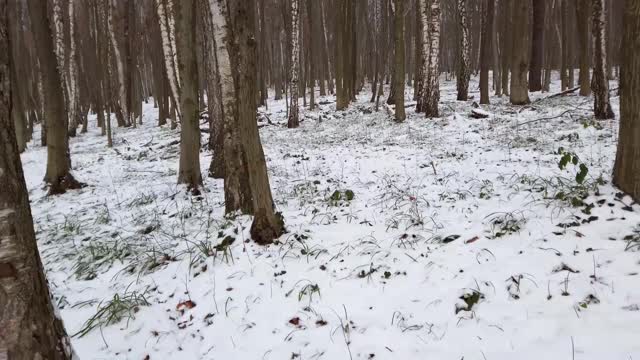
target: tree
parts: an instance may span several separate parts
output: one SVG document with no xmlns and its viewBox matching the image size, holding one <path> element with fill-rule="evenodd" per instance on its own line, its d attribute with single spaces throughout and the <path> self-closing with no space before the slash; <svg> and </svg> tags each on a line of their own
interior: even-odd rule
<svg viewBox="0 0 640 360">
<path fill-rule="evenodd" d="M 613 174 L 613 183 L 625 192 L 632 196 L 636 202 L 640 202 L 640 100 L 637 95 L 640 91 L 640 6 L 634 1 L 627 0 L 625 5 L 623 39 L 622 60 L 620 86 L 620 113 L 619 136 L 617 151 Z"/>
<path fill-rule="evenodd" d="M 217 70 L 219 78 L 220 88 L 223 136 L 225 213 L 240 211 L 247 214 L 253 212 L 253 205 L 247 170 L 245 153 L 241 144 L 240 131 L 237 114 L 237 103 L 235 81 L 232 72 L 229 42 L 231 36 L 227 18 L 228 10 L 226 0 L 208 0 L 212 18 L 213 32 L 216 48 Z"/>
<path fill-rule="evenodd" d="M 182 82 L 180 90 L 180 113 L 182 113 L 180 139 L 180 156 L 178 182 L 186 184 L 196 194 L 202 182 L 199 157 L 200 145 L 199 112 L 198 99 L 199 80 L 198 75 L 196 47 L 196 17 L 197 9 L 195 0 L 181 0 L 178 9 L 176 39 L 178 62 Z"/>
<path fill-rule="evenodd" d="M 580 90 L 579 94 L 582 96 L 588 96 L 591 94 L 590 79 L 589 43 L 589 28 L 590 8 L 589 0 L 577 0 L 576 7 L 577 30 L 580 48 L 580 69 L 579 78 Z"/>
<path fill-rule="evenodd" d="M 250 194 L 244 195 L 252 199 L 254 219 L 250 231 L 253 240 L 259 244 L 270 244 L 284 232 L 284 223 L 280 214 L 275 212 L 268 176 L 266 163 L 259 135 L 256 121 L 257 101 L 257 74 L 256 69 L 257 47 L 255 29 L 255 4 L 254 0 L 230 2 L 227 22 L 230 28 L 227 44 L 230 57 L 235 65 L 232 70 L 235 87 L 236 111 L 237 121 L 242 139 L 241 143 L 245 154 Z"/>
<path fill-rule="evenodd" d="M 529 11 L 529 1 L 512 1 L 511 8 L 512 30 L 511 63 L 510 102 L 515 105 L 521 105 L 530 103 L 528 92 L 528 77 L 527 79 L 529 64 L 528 49 L 527 42 L 523 40 L 527 37 L 528 29 L 527 27 Z"/>
<path fill-rule="evenodd" d="M 71 359 L 71 350 L 69 340 L 60 321 L 55 318 L 54 311 L 37 247 L 27 190 L 11 117 L 11 95 L 10 56 L 9 51 L 0 51 L 0 240 L 0 328 L 0 359 L 41 359 L 62 360 Z M 0 49 L 10 49 L 7 12 L 7 0 L 0 0 Z M 35 6 L 45 7 L 46 3 L 38 1 Z"/>
<path fill-rule="evenodd" d="M 423 67 L 423 85 L 422 108 L 427 118 L 439 117 L 439 112 L 438 105 L 440 96 L 439 89 L 439 82 L 440 34 L 441 13 L 440 0 L 431 0 L 431 7 L 423 6 L 423 12 L 427 12 L 428 16 L 428 22 L 425 22 L 423 33 L 424 47 L 423 54 L 427 53 L 426 60 L 426 67 Z M 423 14 L 423 19 L 427 16 Z"/>
<path fill-rule="evenodd" d="M 592 31 L 594 55 L 593 76 L 591 86 L 594 96 L 594 114 L 597 119 L 613 119 L 615 116 L 611 107 L 609 96 L 609 87 L 607 73 L 607 58 L 606 33 L 606 17 L 604 4 L 604 0 L 592 0 Z"/>
<path fill-rule="evenodd" d="M 43 79 L 43 91 L 46 98 L 44 115 L 47 119 L 47 167 L 45 177 L 45 181 L 49 187 L 49 194 L 60 194 L 69 189 L 76 189 L 83 186 L 72 176 L 67 133 L 67 126 L 68 122 L 60 73 L 56 61 L 56 55 L 54 48 L 49 18 L 45 1 L 28 1 L 37 51 Z"/>
<path fill-rule="evenodd" d="M 486 2 L 485 11 L 483 15 L 482 24 L 481 51 L 480 62 L 481 69 L 480 76 L 480 91 L 481 95 L 480 102 L 482 104 L 490 104 L 489 95 L 489 69 L 492 61 L 491 52 L 493 33 L 494 0 L 487 0 Z"/>
<path fill-rule="evenodd" d="M 394 0 L 394 44 L 394 58 L 395 76 L 393 82 L 394 89 L 395 117 L 395 122 L 403 122 L 406 117 L 404 103 L 404 92 L 405 86 L 404 82 L 405 78 L 405 68 L 404 28 L 404 0 Z"/>
<path fill-rule="evenodd" d="M 299 0 L 291 0 L 291 51 L 290 82 L 291 104 L 291 108 L 289 112 L 288 120 L 287 124 L 288 128 L 297 128 L 299 125 L 299 107 L 298 103 L 299 91 L 300 54 L 299 27 L 299 15 L 300 11 L 299 4 Z"/>
<path fill-rule="evenodd" d="M 531 92 L 542 91 L 542 70 L 544 57 L 545 19 L 546 1 L 537 0 L 539 1 L 533 1 L 533 27 L 532 34 L 531 57 L 531 66 L 529 72 L 529 89 Z"/>
<path fill-rule="evenodd" d="M 468 98 L 468 91 L 470 75 L 470 57 L 469 34 L 466 6 L 466 0 L 457 0 L 457 11 L 460 28 L 458 51 L 457 91 L 457 100 L 462 101 L 466 101 Z"/>
</svg>

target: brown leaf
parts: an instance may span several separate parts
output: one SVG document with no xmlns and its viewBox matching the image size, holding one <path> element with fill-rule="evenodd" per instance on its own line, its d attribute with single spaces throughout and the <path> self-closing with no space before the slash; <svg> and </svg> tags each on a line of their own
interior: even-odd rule
<svg viewBox="0 0 640 360">
<path fill-rule="evenodd" d="M 289 323 L 293 325 L 298 326 L 300 325 L 300 318 L 298 317 L 294 317 L 289 320 Z"/>
<path fill-rule="evenodd" d="M 479 238 L 478 236 L 474 236 L 474 237 L 465 241 L 465 244 L 473 243 L 474 242 L 480 239 Z"/>
<path fill-rule="evenodd" d="M 188 301 L 181 302 L 176 306 L 176 310 L 189 309 L 191 309 L 197 305 L 192 301 L 190 300 L 186 300 Z"/>
</svg>

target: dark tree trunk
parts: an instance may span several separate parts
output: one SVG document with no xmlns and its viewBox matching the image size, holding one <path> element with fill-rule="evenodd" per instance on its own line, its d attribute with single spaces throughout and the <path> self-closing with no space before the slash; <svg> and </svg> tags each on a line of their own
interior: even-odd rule
<svg viewBox="0 0 640 360">
<path fill-rule="evenodd" d="M 640 92 L 640 6 L 634 1 L 627 0 L 625 6 L 622 57 L 620 92 L 620 117 L 619 138 L 613 176 L 613 183 L 625 192 L 632 196 L 636 202 L 640 202 L 640 100 L 637 96 Z"/>
<path fill-rule="evenodd" d="M 37 247 L 27 190 L 11 117 L 11 93 L 9 41 L 7 10 L 7 0 L 0 0 L 0 48 L 5 50 L 0 52 L 0 315 L 0 359 L 23 360 L 43 359 L 62 360 L 71 359 L 70 343 L 61 322 L 55 318 L 54 312 Z M 46 7 L 44 2 L 37 1 L 36 6 Z"/>
<path fill-rule="evenodd" d="M 242 139 L 241 143 L 246 157 L 247 170 L 253 207 L 254 218 L 250 231 L 253 240 L 260 244 L 270 244 L 284 232 L 284 223 L 280 214 L 275 212 L 268 176 L 266 163 L 258 131 L 256 119 L 257 104 L 256 57 L 257 45 L 255 39 L 255 6 L 254 1 L 244 0 L 230 3 L 228 23 L 231 35 L 228 41 L 229 52 L 233 65 L 232 72 L 235 85 L 237 108 L 237 121 Z"/>
<path fill-rule="evenodd" d="M 481 95 L 480 102 L 482 104 L 490 104 L 489 95 L 489 69 L 492 61 L 491 52 L 493 33 L 494 0 L 487 0 L 485 11 L 483 15 L 482 26 L 481 51 L 480 64 L 481 69 L 480 76 L 480 91 Z"/>
<path fill-rule="evenodd" d="M 46 98 L 44 115 L 47 119 L 47 166 L 45 181 L 49 186 L 49 194 L 56 194 L 64 193 L 67 189 L 75 189 L 82 186 L 76 181 L 70 172 L 71 168 L 67 132 L 68 119 L 65 104 L 60 73 L 56 61 L 46 1 L 28 1 L 31 17 L 34 36 L 43 78 L 43 91 Z"/>
<path fill-rule="evenodd" d="M 199 113 L 198 100 L 198 75 L 196 45 L 196 15 L 197 9 L 195 0 L 182 0 L 176 3 L 178 8 L 176 19 L 176 43 L 181 83 L 180 92 L 181 133 L 180 140 L 180 156 L 178 182 L 186 184 L 195 193 L 199 192 L 198 188 L 202 183 L 199 158 L 200 144 Z"/>
<path fill-rule="evenodd" d="M 545 28 L 544 23 L 545 19 L 546 1 L 538 0 L 533 1 L 533 20 L 532 35 L 531 58 L 531 62 L 529 74 L 529 89 L 531 92 L 542 91 L 542 71 L 544 56 L 544 32 Z"/>
</svg>

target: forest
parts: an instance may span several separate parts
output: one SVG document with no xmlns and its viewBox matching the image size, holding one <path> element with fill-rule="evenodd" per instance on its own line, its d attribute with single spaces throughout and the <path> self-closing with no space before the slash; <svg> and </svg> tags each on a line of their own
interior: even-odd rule
<svg viewBox="0 0 640 360">
<path fill-rule="evenodd" d="M 441 359 L 445 360 L 640 359 L 640 0 L 0 0 L 0 360 L 206 359 L 311 360 Z"/>
</svg>

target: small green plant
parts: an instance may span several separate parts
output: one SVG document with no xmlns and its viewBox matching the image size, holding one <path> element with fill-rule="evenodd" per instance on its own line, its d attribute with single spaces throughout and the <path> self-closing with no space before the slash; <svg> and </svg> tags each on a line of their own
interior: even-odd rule
<svg viewBox="0 0 640 360">
<path fill-rule="evenodd" d="M 98 306 L 96 313 L 87 320 L 79 331 L 72 336 L 82 337 L 86 335 L 94 329 L 117 323 L 126 318 L 128 320 L 133 319 L 141 306 L 146 306 L 150 305 L 146 298 L 147 289 L 141 293 L 135 291 L 129 292 L 126 290 L 124 294 L 114 294 L 113 298 L 105 302 L 101 302 Z"/>
<path fill-rule="evenodd" d="M 511 212 L 504 213 L 495 213 L 488 216 L 491 227 L 489 231 L 491 233 L 490 238 L 496 239 L 504 236 L 519 232 L 526 223 L 526 219 L 521 213 Z"/>
<path fill-rule="evenodd" d="M 309 280 L 304 279 L 297 282 L 292 289 L 285 294 L 286 297 L 288 297 L 292 294 L 294 290 L 296 290 L 299 284 L 303 282 L 307 282 L 298 290 L 298 301 L 302 301 L 302 300 L 306 295 L 309 299 L 309 307 L 313 299 L 313 295 L 316 294 L 321 298 L 320 288 L 318 284 L 311 283 Z"/>
<path fill-rule="evenodd" d="M 356 197 L 353 191 L 349 189 L 344 190 L 335 190 L 330 196 L 327 200 L 330 206 L 339 206 L 344 205 L 351 201 Z"/>
<path fill-rule="evenodd" d="M 558 163 L 560 170 L 564 170 L 569 164 L 573 164 L 574 166 L 578 166 L 579 169 L 575 176 L 575 181 L 579 184 L 583 184 L 587 175 L 589 170 L 586 164 L 580 161 L 579 157 L 574 153 L 566 150 L 562 147 L 560 147 L 557 152 L 558 155 L 562 155 Z"/>
<path fill-rule="evenodd" d="M 116 240 L 112 243 L 96 242 L 90 242 L 74 249 L 77 253 L 77 260 L 73 267 L 74 273 L 77 279 L 88 280 L 94 279 L 97 275 L 98 270 L 103 269 L 109 269 L 115 261 L 122 261 L 132 254 L 130 246 L 122 242 Z"/>
<path fill-rule="evenodd" d="M 75 234 L 80 234 L 82 225 L 81 221 L 70 216 L 64 216 L 64 222 L 62 226 L 62 230 L 68 235 Z"/>
</svg>

